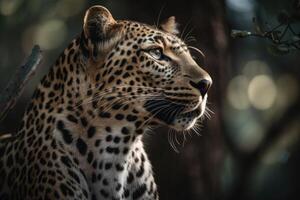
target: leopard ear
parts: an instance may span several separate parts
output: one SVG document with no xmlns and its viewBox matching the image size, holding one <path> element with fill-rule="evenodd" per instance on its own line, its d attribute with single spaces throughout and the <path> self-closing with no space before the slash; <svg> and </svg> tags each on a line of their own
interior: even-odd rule
<svg viewBox="0 0 300 200">
<path fill-rule="evenodd" d="M 86 11 L 84 19 L 83 30 L 84 35 L 91 43 L 90 45 L 89 41 L 87 45 L 89 50 L 92 54 L 94 61 L 98 61 L 100 59 L 115 46 L 117 42 L 121 39 L 123 31 L 123 26 L 116 21 L 114 19 L 109 11 L 105 7 L 99 6 L 92 6 Z"/>
<path fill-rule="evenodd" d="M 175 35 L 179 33 L 178 27 L 178 23 L 176 21 L 174 16 L 172 16 L 170 17 L 161 24 L 160 25 L 161 29 L 164 31 Z"/>
</svg>

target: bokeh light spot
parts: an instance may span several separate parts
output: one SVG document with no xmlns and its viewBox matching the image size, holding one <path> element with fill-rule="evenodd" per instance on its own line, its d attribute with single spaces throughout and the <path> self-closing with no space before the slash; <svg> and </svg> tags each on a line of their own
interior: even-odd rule
<svg viewBox="0 0 300 200">
<path fill-rule="evenodd" d="M 11 15 L 17 10 L 18 6 L 21 2 L 18 0 L 4 0 L 0 1 L 0 13 L 5 16 L 7 16 Z"/>
<path fill-rule="evenodd" d="M 269 76 L 265 75 L 258 75 L 253 78 L 250 82 L 248 90 L 248 94 L 250 103 L 257 109 L 263 110 L 271 108 L 274 103 L 276 99 L 277 92 L 275 83 L 273 81 Z"/>
<path fill-rule="evenodd" d="M 263 137 L 263 128 L 258 122 L 254 121 L 248 121 L 248 122 L 243 124 L 241 127 L 241 133 L 236 137 L 237 144 L 243 151 L 247 151 L 249 152 L 254 150 L 260 143 Z"/>
<path fill-rule="evenodd" d="M 43 49 L 53 49 L 59 46 L 65 40 L 67 32 L 67 29 L 65 23 L 61 20 L 49 20 L 41 25 L 37 28 L 36 37 L 36 43 L 40 45 L 42 48 Z"/>
<path fill-rule="evenodd" d="M 226 2 L 229 7 L 234 10 L 240 12 L 250 12 L 252 11 L 254 6 L 253 5 L 253 0 L 242 0 L 244 1 L 238 0 L 227 0 Z"/>
<path fill-rule="evenodd" d="M 247 90 L 249 82 L 247 78 L 247 77 L 240 75 L 232 79 L 229 84 L 227 90 L 227 98 L 231 106 L 237 109 L 241 110 L 246 109 L 249 107 L 249 103 L 247 94 Z"/>
<path fill-rule="evenodd" d="M 59 1 L 56 7 L 58 15 L 62 17 L 67 18 L 75 15 L 79 13 L 80 13 L 80 11 L 84 10 L 85 6 L 85 1 L 83 0 L 66 0 L 62 1 Z"/>
<path fill-rule="evenodd" d="M 260 60 L 252 60 L 248 62 L 247 62 L 244 67 L 243 70 L 243 74 L 249 78 L 252 78 L 257 75 L 264 74 L 271 74 L 271 72 L 268 65 L 264 62 Z"/>
</svg>

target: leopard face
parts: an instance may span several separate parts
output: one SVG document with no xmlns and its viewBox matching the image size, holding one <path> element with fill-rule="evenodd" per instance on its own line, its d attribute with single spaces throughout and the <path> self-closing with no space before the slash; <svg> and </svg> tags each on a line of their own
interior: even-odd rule
<svg viewBox="0 0 300 200">
<path fill-rule="evenodd" d="M 113 107 L 117 104 L 125 104 L 134 108 L 140 117 L 141 115 L 148 124 L 164 124 L 177 130 L 187 130 L 194 126 L 195 122 L 204 114 L 206 106 L 207 97 L 207 93 L 212 83 L 212 80 L 208 73 L 199 66 L 192 57 L 187 45 L 176 35 L 177 31 L 174 17 L 170 18 L 158 28 L 136 22 L 128 21 L 116 21 L 105 7 L 96 6 L 89 9 L 85 17 L 84 28 L 84 36 L 86 41 L 83 45 L 83 52 L 93 58 L 87 62 L 94 69 L 91 75 L 93 82 L 95 88 L 99 88 L 99 93 L 106 94 L 97 105 L 105 105 L 109 107 Z"/>
</svg>

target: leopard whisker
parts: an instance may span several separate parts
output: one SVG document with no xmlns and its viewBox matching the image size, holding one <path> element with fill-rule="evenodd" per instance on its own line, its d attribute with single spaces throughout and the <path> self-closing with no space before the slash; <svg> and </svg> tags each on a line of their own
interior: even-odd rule
<svg viewBox="0 0 300 200">
<path fill-rule="evenodd" d="M 199 53 L 203 58 L 205 58 L 205 54 L 199 49 L 193 46 L 186 46 L 190 49 L 192 49 Z"/>
<path fill-rule="evenodd" d="M 191 36 L 188 36 L 184 42 L 187 44 L 187 43 L 192 42 L 196 42 L 197 41 L 195 37 Z"/>
<path fill-rule="evenodd" d="M 192 20 L 192 18 L 190 18 L 188 22 L 185 24 L 184 28 L 181 33 L 180 37 L 184 42 L 183 37 L 184 35 L 186 30 L 187 30 L 188 27 Z"/>
<path fill-rule="evenodd" d="M 177 135 L 178 135 L 176 131 L 175 132 L 175 140 L 178 145 L 180 145 L 181 144 L 177 137 Z"/>
<path fill-rule="evenodd" d="M 173 129 L 169 129 L 168 132 L 168 141 L 173 150 L 177 153 L 179 153 L 179 151 L 175 144 L 174 143 L 173 136 L 172 138 L 173 134 Z"/>
<path fill-rule="evenodd" d="M 162 105 L 164 106 L 160 106 L 157 108 L 155 108 L 155 111 L 158 111 L 150 115 L 150 116 L 146 121 L 145 119 L 144 124 L 143 122 L 141 126 L 144 126 L 148 124 L 149 121 L 150 123 L 152 119 L 159 113 L 161 109 L 166 107 L 166 105 Z"/>
<path fill-rule="evenodd" d="M 211 114 L 216 114 L 207 106 L 206 105 L 206 110 Z"/>
<path fill-rule="evenodd" d="M 192 33 L 195 27 L 191 27 L 191 28 L 187 33 L 183 40 L 184 42 L 188 36 Z"/>
</svg>

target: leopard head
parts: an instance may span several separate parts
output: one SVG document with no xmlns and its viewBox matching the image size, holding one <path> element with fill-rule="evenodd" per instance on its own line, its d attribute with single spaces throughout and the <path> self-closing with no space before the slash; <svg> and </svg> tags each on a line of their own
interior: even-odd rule
<svg viewBox="0 0 300 200">
<path fill-rule="evenodd" d="M 87 66 L 90 70 L 95 90 L 103 97 L 97 102 L 98 106 L 113 107 L 119 106 L 120 107 L 112 112 L 120 112 L 122 106 L 130 109 L 125 109 L 121 112 L 134 112 L 136 116 L 142 117 L 150 123 L 157 124 L 164 124 L 177 130 L 187 130 L 194 126 L 195 122 L 205 113 L 208 91 L 212 83 L 212 79 L 208 73 L 198 65 L 191 55 L 188 46 L 176 35 L 178 34 L 177 25 L 173 16 L 168 19 L 158 27 L 152 26 L 146 24 L 125 20 L 115 20 L 107 9 L 101 6 L 93 6 L 85 13 L 81 45 L 82 53 Z"/>
</svg>

